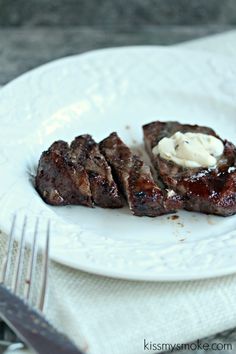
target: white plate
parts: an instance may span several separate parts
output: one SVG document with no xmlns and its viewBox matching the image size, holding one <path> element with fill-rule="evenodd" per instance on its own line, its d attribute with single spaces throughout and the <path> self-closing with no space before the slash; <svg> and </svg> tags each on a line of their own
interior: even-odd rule
<svg viewBox="0 0 236 354">
<path fill-rule="evenodd" d="M 180 211 L 178 220 L 173 220 L 168 216 L 153 218 L 132 216 L 127 208 L 117 210 L 91 209 L 79 206 L 51 207 L 45 204 L 35 191 L 28 171 L 33 171 L 41 153 L 45 149 L 56 139 L 72 140 L 75 136 L 84 133 L 90 133 L 98 141 L 113 131 L 117 131 L 127 144 L 140 148 L 142 141 L 142 124 L 157 120 L 174 120 L 211 126 L 223 137 L 235 142 L 236 132 L 236 69 L 235 62 L 219 57 L 178 49 L 166 49 L 155 47 L 132 47 L 97 51 L 56 61 L 25 74 L 2 89 L 0 95 L 0 167 L 0 197 L 1 203 L 0 228 L 8 233 L 13 212 L 17 211 L 19 215 L 27 214 L 29 218 L 28 237 L 32 237 L 32 233 L 36 216 L 50 217 L 54 227 L 51 250 L 51 257 L 58 262 L 86 271 L 114 277 L 143 280 L 184 280 L 218 276 L 231 273 L 236 271 L 235 255 L 236 251 L 236 217 L 223 218 Z"/>
</svg>

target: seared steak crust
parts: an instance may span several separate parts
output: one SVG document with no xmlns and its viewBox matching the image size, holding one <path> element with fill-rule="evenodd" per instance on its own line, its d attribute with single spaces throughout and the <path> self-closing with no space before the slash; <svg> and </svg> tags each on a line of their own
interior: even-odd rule
<svg viewBox="0 0 236 354">
<path fill-rule="evenodd" d="M 67 143 L 63 141 L 58 141 L 53 143 L 48 150 L 43 152 L 39 161 L 35 183 L 36 181 L 36 189 L 46 203 L 53 205 L 79 204 L 91 207 L 93 205 L 91 195 L 89 180 L 87 173 L 82 164 L 74 163 L 71 157 L 70 149 Z"/>
<path fill-rule="evenodd" d="M 224 150 L 223 155 L 218 162 L 217 166 L 213 169 L 201 168 L 184 168 L 170 161 L 165 160 L 158 155 L 153 155 L 152 150 L 163 137 L 169 137 L 178 131 L 184 133 L 188 132 L 208 134 L 220 138 L 211 128 L 195 125 L 184 125 L 177 122 L 161 122 L 157 121 L 143 126 L 145 144 L 147 151 L 158 174 L 167 188 L 171 188 L 182 197 L 184 208 L 191 211 L 196 211 L 225 216 L 236 214 L 236 147 L 231 143 L 226 140 L 221 140 L 224 145 Z"/>
<path fill-rule="evenodd" d="M 119 208 L 123 206 L 123 200 L 119 192 L 116 184 L 113 179 L 110 167 L 104 157 L 100 152 L 98 144 L 94 141 L 90 135 L 82 135 L 75 138 L 71 145 L 71 153 L 75 162 L 83 165 L 89 177 L 90 186 L 93 199 L 95 203 L 101 207 L 106 208 Z"/>
<path fill-rule="evenodd" d="M 100 144 L 100 148 L 106 159 L 112 168 L 114 177 L 117 179 L 117 182 L 127 199 L 130 208 L 133 214 L 139 216 L 154 216 L 161 215 L 169 211 L 165 206 L 165 202 L 162 190 L 156 185 L 151 174 L 150 169 L 138 156 L 132 154 L 130 150 L 121 140 L 116 133 L 112 133 L 109 137 L 103 140 Z M 176 201 L 173 205 L 176 206 Z"/>
</svg>

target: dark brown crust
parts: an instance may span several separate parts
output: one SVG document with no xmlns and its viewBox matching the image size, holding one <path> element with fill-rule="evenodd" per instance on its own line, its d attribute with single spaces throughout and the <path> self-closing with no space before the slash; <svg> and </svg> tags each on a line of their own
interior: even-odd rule
<svg viewBox="0 0 236 354">
<path fill-rule="evenodd" d="M 83 165 L 89 177 L 91 191 L 94 202 L 99 206 L 105 208 L 119 208 L 124 205 L 124 201 L 121 197 L 116 184 L 113 179 L 110 166 L 109 166 L 104 157 L 100 152 L 98 144 L 94 141 L 90 135 L 82 135 L 75 138 L 71 145 L 71 152 L 75 161 L 78 161 L 78 163 Z"/>
<path fill-rule="evenodd" d="M 116 133 L 112 133 L 109 137 L 103 140 L 100 144 L 100 148 L 106 159 L 112 168 L 114 177 L 116 177 L 117 182 L 126 197 L 130 208 L 133 214 L 139 216 L 158 216 L 171 211 L 166 208 L 165 201 L 162 190 L 156 185 L 151 174 L 150 169 L 138 156 L 132 154 L 129 148 L 121 140 Z M 176 200 L 174 204 L 169 202 L 169 208 L 177 205 Z"/>
<path fill-rule="evenodd" d="M 68 144 L 63 141 L 54 142 L 47 151 L 43 152 L 39 161 L 35 182 L 36 182 L 36 189 L 46 203 L 53 205 L 79 204 L 91 207 L 93 205 L 90 188 L 89 179 L 86 171 L 81 164 L 76 164 L 72 161 Z"/>
<path fill-rule="evenodd" d="M 181 167 L 174 163 L 161 158 L 152 154 L 152 148 L 157 145 L 160 140 L 164 137 L 169 137 L 178 131 L 185 133 L 186 132 L 202 133 L 211 135 L 221 139 L 211 128 L 194 125 L 184 125 L 177 122 L 161 122 L 157 121 L 143 126 L 145 145 L 148 153 L 156 170 L 166 187 L 173 189 L 178 194 L 183 198 L 183 204 L 185 209 L 192 211 L 199 211 L 205 213 L 226 216 L 232 215 L 236 213 L 236 147 L 230 142 L 221 140 L 224 145 L 224 151 L 223 156 L 219 161 L 216 169 L 197 168 L 193 169 Z"/>
</svg>

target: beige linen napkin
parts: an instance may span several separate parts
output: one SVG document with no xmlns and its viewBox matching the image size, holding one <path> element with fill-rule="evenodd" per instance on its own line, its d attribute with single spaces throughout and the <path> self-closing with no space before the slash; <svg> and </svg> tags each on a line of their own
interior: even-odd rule
<svg viewBox="0 0 236 354">
<path fill-rule="evenodd" d="M 233 328 L 236 324 L 236 275 L 209 280 L 186 282 L 161 282 L 155 283 L 135 282 L 112 279 L 88 274 L 65 267 L 51 261 L 47 304 L 45 312 L 49 320 L 62 331 L 68 334 L 76 343 L 84 348 L 87 344 L 87 354 L 139 354 L 155 351 L 146 351 L 144 344 L 148 343 L 150 349 L 150 342 L 164 344 L 184 343 L 208 336 L 227 329 Z M 221 48 L 226 47 L 230 50 L 221 54 L 236 55 L 236 32 L 234 32 L 180 45 L 186 48 L 197 49 L 205 49 L 221 53 Z M 235 44 L 232 51 L 231 43 Z"/>
</svg>

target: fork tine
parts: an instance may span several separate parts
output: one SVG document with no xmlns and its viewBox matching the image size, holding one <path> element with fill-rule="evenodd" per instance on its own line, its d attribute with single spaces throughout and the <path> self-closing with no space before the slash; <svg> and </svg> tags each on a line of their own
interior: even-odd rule
<svg viewBox="0 0 236 354">
<path fill-rule="evenodd" d="M 6 284 L 8 275 L 10 269 L 11 261 L 11 253 L 13 245 L 13 239 L 14 231 L 16 223 L 16 214 L 14 214 L 12 223 L 9 237 L 8 242 L 6 255 L 6 259 L 5 259 L 3 268 L 2 279 L 3 284 Z"/>
<path fill-rule="evenodd" d="M 24 217 L 23 225 L 20 238 L 18 242 L 18 248 L 16 265 L 13 270 L 15 277 L 13 275 L 13 282 L 12 287 L 15 294 L 19 292 L 23 271 L 25 247 L 25 242 L 27 222 L 27 216 Z M 47 285 L 48 268 L 49 260 L 50 233 L 50 220 L 48 220 L 46 231 L 46 241 L 45 248 L 43 252 L 42 269 L 42 284 L 39 299 L 38 306 L 39 310 L 43 311 L 45 301 L 45 297 Z M 34 278 L 34 271 L 36 267 L 38 253 L 37 250 L 37 241 L 39 229 L 39 218 L 36 219 L 33 240 L 33 244 L 31 250 L 30 260 L 27 262 L 29 267 L 28 274 L 28 286 L 26 294 L 26 300 L 30 300 L 32 294 Z M 3 283 L 6 284 L 11 265 L 11 258 L 14 240 L 14 232 L 16 224 L 16 215 L 14 215 L 7 247 L 6 258 L 4 262 L 2 275 Z"/>
<path fill-rule="evenodd" d="M 32 292 L 33 274 L 35 267 L 37 259 L 37 240 L 38 232 L 39 218 L 36 219 L 36 220 L 34 232 L 33 242 L 31 256 L 30 263 L 30 267 L 28 281 L 28 287 L 26 297 L 27 300 L 29 300 Z"/>
<path fill-rule="evenodd" d="M 39 308 L 42 312 L 44 306 L 45 298 L 47 283 L 48 268 L 49 254 L 50 233 L 50 227 L 51 229 L 50 220 L 48 220 L 46 238 L 46 245 L 44 261 L 43 266 L 43 277 L 42 286 L 39 304 Z"/>
<path fill-rule="evenodd" d="M 15 282 L 13 290 L 15 294 L 19 291 L 18 290 L 20 283 L 21 274 L 22 272 L 23 260 L 25 237 L 25 233 L 27 221 L 27 217 L 25 216 L 20 240 L 19 241 L 19 253 L 17 263 L 16 273 Z"/>
</svg>

